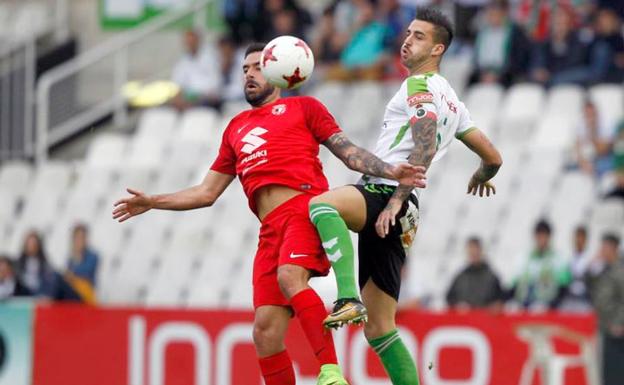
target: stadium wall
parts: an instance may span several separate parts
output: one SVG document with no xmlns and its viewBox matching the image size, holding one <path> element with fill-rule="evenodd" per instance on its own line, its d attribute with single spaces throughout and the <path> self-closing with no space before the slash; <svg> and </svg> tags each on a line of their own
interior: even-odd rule
<svg viewBox="0 0 624 385">
<path fill-rule="evenodd" d="M 101 308 L 56 304 L 34 306 L 32 320 L 24 307 L 0 305 L 0 328 L 5 346 L 20 351 L 18 359 L 4 360 L 4 367 L 0 369 L 0 385 L 27 384 L 27 380 L 15 382 L 5 374 L 21 372 L 21 378 L 28 378 L 29 331 L 32 330 L 32 384 L 41 385 L 182 385 L 262 385 L 251 339 L 253 313 L 248 311 L 186 310 L 152 310 L 128 308 Z M 536 315 L 494 315 L 482 312 L 456 314 L 440 313 L 404 312 L 397 318 L 405 342 L 418 361 L 423 385 L 543 385 L 548 384 L 587 385 L 593 382 L 586 379 L 596 367 L 594 360 L 595 320 L 592 316 Z M 367 345 L 360 328 L 339 330 L 335 335 L 337 348 L 342 365 L 353 385 L 388 385 L 380 364 Z M 318 369 L 297 322 L 293 322 L 287 340 L 299 379 L 298 384 L 313 385 Z M 538 368 L 541 364 L 551 378 L 541 382 Z M 4 322 L 19 317 L 21 322 Z"/>
</svg>

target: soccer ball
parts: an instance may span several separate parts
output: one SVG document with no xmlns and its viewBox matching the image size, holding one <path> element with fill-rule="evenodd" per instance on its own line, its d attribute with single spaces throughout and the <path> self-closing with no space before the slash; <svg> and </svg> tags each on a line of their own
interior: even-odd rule
<svg viewBox="0 0 624 385">
<path fill-rule="evenodd" d="M 277 87 L 285 89 L 295 89 L 301 86 L 310 76 L 314 67 L 314 59 L 312 51 L 304 41 L 298 38 L 291 36 L 280 36 L 270 41 L 266 46 L 262 52 L 260 62 L 262 72 L 266 80 L 271 84 Z"/>
</svg>

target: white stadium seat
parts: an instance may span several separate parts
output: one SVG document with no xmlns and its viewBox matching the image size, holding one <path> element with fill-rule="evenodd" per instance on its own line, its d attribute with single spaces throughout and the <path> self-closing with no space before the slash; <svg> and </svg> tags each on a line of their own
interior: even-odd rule
<svg viewBox="0 0 624 385">
<path fill-rule="evenodd" d="M 582 115 L 584 94 L 585 92 L 582 87 L 575 85 L 561 85 L 551 88 L 548 93 L 545 110 L 546 115 L 554 116 L 554 115 L 570 117 L 574 119 L 580 119 Z"/>
<path fill-rule="evenodd" d="M 124 157 L 128 143 L 128 137 L 120 134 L 109 134 L 101 134 L 91 143 L 87 152 L 86 160 L 86 164 L 91 167 L 104 168 L 117 168 Z"/>
<path fill-rule="evenodd" d="M 27 192 L 33 173 L 33 167 L 26 162 L 18 161 L 11 161 L 11 162 L 4 163 L 0 169 L 0 190 L 9 191 L 17 195 L 21 195 Z"/>
<path fill-rule="evenodd" d="M 311 96 L 315 97 L 327 107 L 330 112 L 335 116 L 342 110 L 345 100 L 346 88 L 344 84 L 337 82 L 324 82 L 315 86 L 311 92 Z"/>
<path fill-rule="evenodd" d="M 168 140 L 175 130 L 178 118 L 177 113 L 174 109 L 167 107 L 161 107 L 157 108 L 149 109 L 142 113 L 138 124 L 137 131 L 134 139 L 146 136 L 160 138 L 163 140 Z"/>
<path fill-rule="evenodd" d="M 617 124 L 620 119 L 624 116 L 623 108 L 624 104 L 624 90 L 621 85 L 611 84 L 602 84 L 590 88 L 589 93 L 591 98 L 599 112 L 600 118 L 605 120 L 606 124 L 613 125 Z"/>
<path fill-rule="evenodd" d="M 539 117 L 541 119 L 545 93 L 542 87 L 536 84 L 518 84 L 511 87 L 508 91 L 502 106 L 502 110 L 501 115 L 498 121 L 500 137 L 502 141 L 522 141 L 527 139 L 532 131 L 534 124 Z"/>
<path fill-rule="evenodd" d="M 469 89 L 464 102 L 470 113 L 472 119 L 481 130 L 487 133 L 493 133 L 496 126 L 496 121 L 504 94 L 504 90 L 499 84 L 477 84 Z"/>
</svg>

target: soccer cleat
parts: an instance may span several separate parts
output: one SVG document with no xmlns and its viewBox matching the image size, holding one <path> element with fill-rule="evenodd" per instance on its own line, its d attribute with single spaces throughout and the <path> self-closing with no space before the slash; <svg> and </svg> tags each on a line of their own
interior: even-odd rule
<svg viewBox="0 0 624 385">
<path fill-rule="evenodd" d="M 340 369 L 338 365 L 332 364 L 326 364 L 321 366 L 321 368 L 317 383 L 317 385 L 350 385 L 346 380 L 342 374 Z"/>
<path fill-rule="evenodd" d="M 366 307 L 362 303 L 361 301 L 355 298 L 341 298 L 334 302 L 335 305 L 332 313 L 325 318 L 323 325 L 327 328 L 332 328 L 337 329 L 346 324 L 360 325 L 368 321 L 368 315 Z"/>
</svg>

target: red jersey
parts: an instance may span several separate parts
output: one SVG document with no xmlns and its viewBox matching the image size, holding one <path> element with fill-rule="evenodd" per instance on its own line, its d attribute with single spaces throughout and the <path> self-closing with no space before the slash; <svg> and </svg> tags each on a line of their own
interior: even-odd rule
<svg viewBox="0 0 624 385">
<path fill-rule="evenodd" d="M 333 117 L 319 100 L 305 96 L 283 98 L 262 107 L 243 111 L 232 119 L 224 131 L 218 157 L 210 168 L 218 172 L 238 176 L 240 180 L 252 211 L 257 213 L 253 196 L 255 191 L 264 186 L 273 184 L 282 185 L 300 191 L 316 195 L 328 190 L 328 183 L 322 171 L 322 165 L 318 157 L 319 151 L 319 144 L 325 141 L 332 135 L 341 131 Z"/>
</svg>

